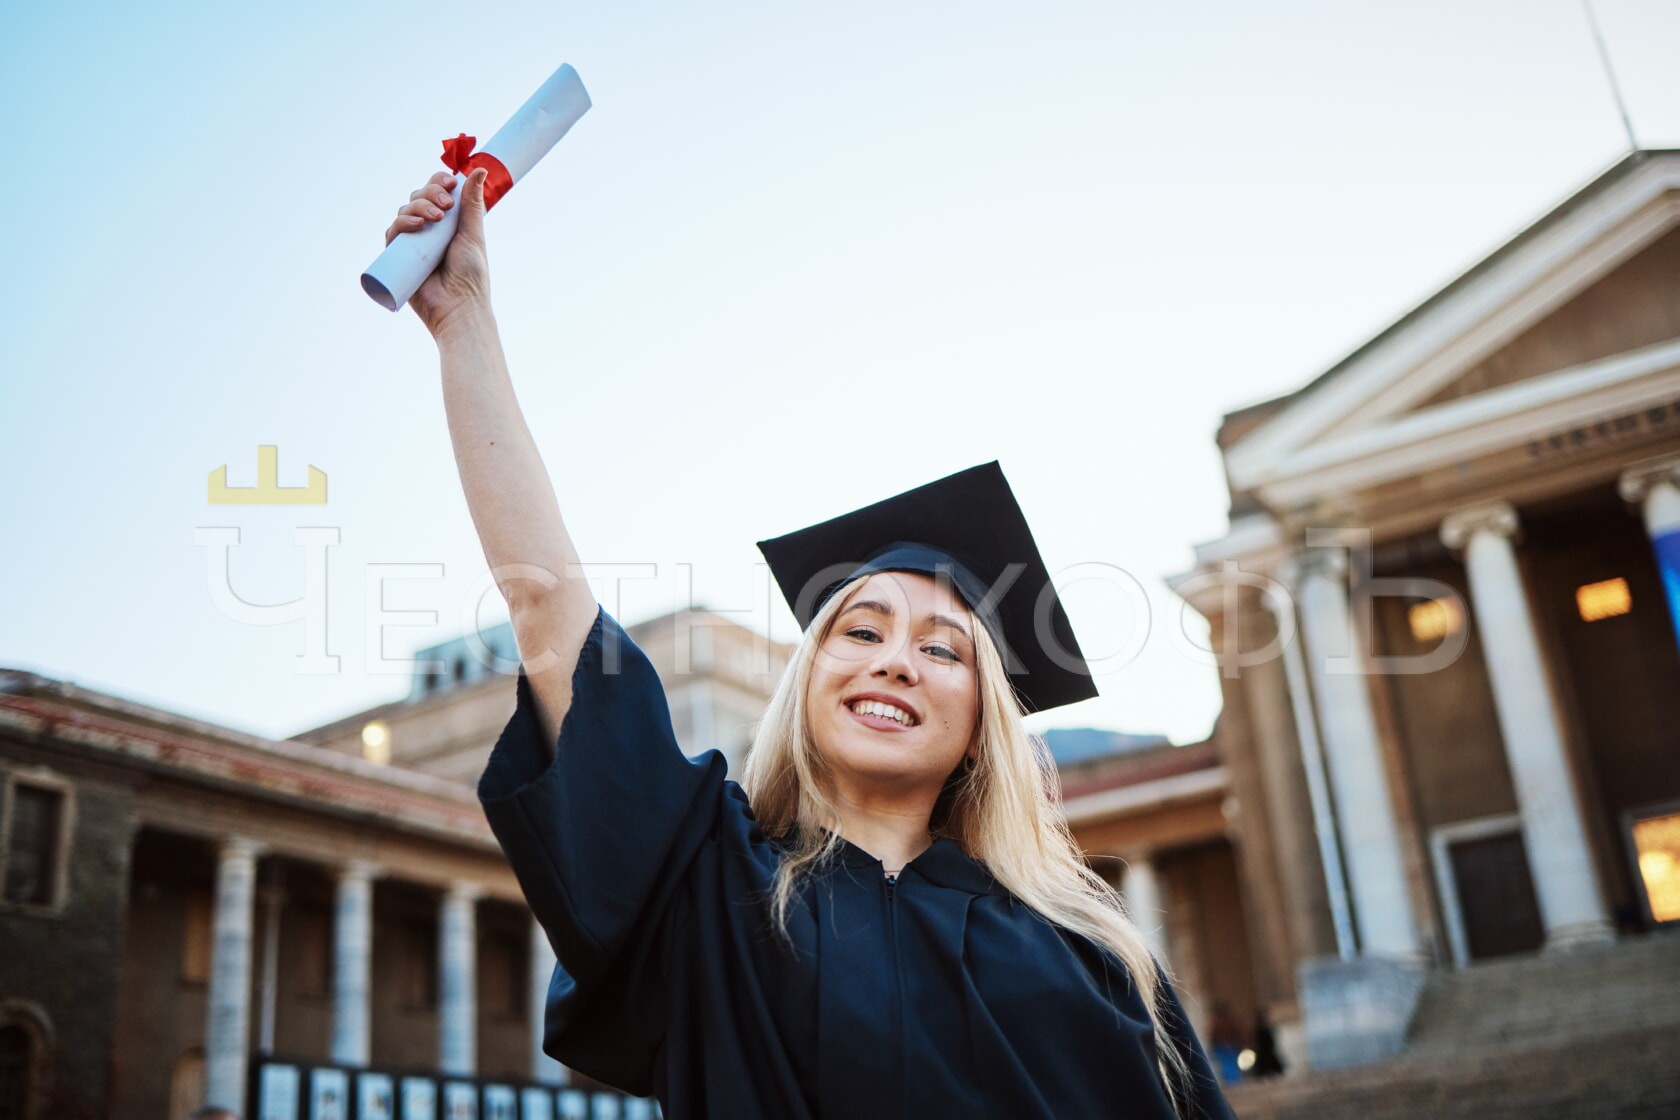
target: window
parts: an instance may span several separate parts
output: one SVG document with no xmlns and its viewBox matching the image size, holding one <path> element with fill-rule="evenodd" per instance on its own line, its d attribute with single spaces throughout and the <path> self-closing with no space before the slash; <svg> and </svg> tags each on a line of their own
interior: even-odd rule
<svg viewBox="0 0 1680 1120">
<path fill-rule="evenodd" d="M 194 1047 L 181 1054 L 176 1061 L 171 1075 L 168 1120 L 191 1120 L 192 1114 L 204 1104 L 205 1082 L 205 1062 L 202 1048 Z"/>
<path fill-rule="evenodd" d="M 300 907 L 293 915 L 298 943 L 296 950 L 297 988 L 299 994 L 308 997 L 323 997 L 328 993 L 331 981 L 331 927 L 328 913 L 323 910 Z"/>
<path fill-rule="evenodd" d="M 1408 608 L 1408 625 L 1414 641 L 1423 644 L 1436 642 L 1461 629 L 1463 625 L 1463 616 L 1460 601 L 1455 599 L 1435 599 L 1416 604 Z"/>
<path fill-rule="evenodd" d="M 1631 607 L 1631 595 L 1625 579 L 1618 578 L 1582 585 L 1576 589 L 1576 600 L 1579 615 L 1582 621 L 1593 622 L 1630 613 Z"/>
<path fill-rule="evenodd" d="M 1673 811 L 1647 816 L 1632 823 L 1632 840 L 1639 878 L 1651 918 L 1656 924 L 1680 923 L 1680 807 Z"/>
<path fill-rule="evenodd" d="M 12 782 L 6 806 L 3 896 L 5 902 L 41 906 L 58 905 L 66 822 L 66 790 L 17 778 Z"/>
<path fill-rule="evenodd" d="M 47 1115 L 42 1109 L 47 1061 L 51 1052 L 52 1034 L 50 1026 L 30 1011 L 20 1009 L 17 1004 L 0 998 L 0 1120 L 24 1120 Z"/>
<path fill-rule="evenodd" d="M 412 917 L 403 925 L 401 989 L 403 1007 L 412 1010 L 431 1010 L 437 1006 L 438 963 L 436 927 L 416 917 Z"/>
<path fill-rule="evenodd" d="M 531 983 L 525 938 L 500 930 L 489 932 L 484 939 L 483 950 L 479 959 L 482 977 L 480 992 L 485 1014 L 501 1019 L 523 1020 L 528 1008 L 528 989 Z"/>
<path fill-rule="evenodd" d="M 32 1040 L 27 1029 L 14 1023 L 0 1026 L 0 1118 L 22 1118 L 30 1115 L 31 1107 Z"/>
<path fill-rule="evenodd" d="M 184 924 L 182 940 L 181 979 L 186 983 L 206 984 L 210 978 L 213 932 L 212 905 L 211 891 L 199 886 L 186 895 L 184 907 Z"/>
<path fill-rule="evenodd" d="M 374 720 L 364 725 L 361 732 L 364 759 L 376 765 L 388 765 L 391 757 L 391 737 L 389 727 L 384 721 Z"/>
</svg>

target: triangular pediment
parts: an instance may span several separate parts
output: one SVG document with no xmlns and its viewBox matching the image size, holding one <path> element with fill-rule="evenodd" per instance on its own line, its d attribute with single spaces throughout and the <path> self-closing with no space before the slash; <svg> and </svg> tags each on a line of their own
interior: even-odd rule
<svg viewBox="0 0 1680 1120">
<path fill-rule="evenodd" d="M 1552 373 L 1593 363 L 1680 337 L 1680 228 L 1675 226 L 1541 320 L 1401 414 L 1417 412 Z"/>
<path fill-rule="evenodd" d="M 1226 464 L 1234 492 L 1256 491 L 1303 470 L 1317 470 L 1366 441 L 1378 445 L 1427 430 L 1436 413 L 1445 424 L 1457 416 L 1490 418 L 1508 401 L 1515 407 L 1548 390 L 1543 383 L 1593 384 L 1592 370 L 1620 369 L 1618 357 L 1657 352 L 1680 340 L 1680 151 L 1649 151 L 1632 154 L 1283 404 L 1226 448 Z"/>
</svg>

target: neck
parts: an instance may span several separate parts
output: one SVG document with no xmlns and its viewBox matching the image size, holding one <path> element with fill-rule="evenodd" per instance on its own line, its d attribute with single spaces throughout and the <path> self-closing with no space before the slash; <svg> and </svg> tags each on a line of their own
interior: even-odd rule
<svg viewBox="0 0 1680 1120">
<path fill-rule="evenodd" d="M 933 842 L 928 825 L 934 803 L 924 797 L 901 801 L 859 796 L 843 789 L 835 799 L 841 817 L 836 831 L 845 839 L 881 861 L 886 871 L 895 873 L 927 848 Z"/>
</svg>

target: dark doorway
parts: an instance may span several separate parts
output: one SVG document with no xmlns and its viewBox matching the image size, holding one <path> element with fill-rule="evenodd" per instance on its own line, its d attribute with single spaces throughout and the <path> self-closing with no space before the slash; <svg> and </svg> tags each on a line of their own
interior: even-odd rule
<svg viewBox="0 0 1680 1120">
<path fill-rule="evenodd" d="M 31 1039 L 24 1027 L 14 1024 L 0 1026 L 0 1120 L 23 1120 L 31 1114 L 30 1074 L 32 1064 Z"/>
<path fill-rule="evenodd" d="M 1521 834 L 1514 832 L 1451 844 L 1449 851 L 1470 960 L 1537 951 L 1543 943 L 1544 934 Z"/>
</svg>

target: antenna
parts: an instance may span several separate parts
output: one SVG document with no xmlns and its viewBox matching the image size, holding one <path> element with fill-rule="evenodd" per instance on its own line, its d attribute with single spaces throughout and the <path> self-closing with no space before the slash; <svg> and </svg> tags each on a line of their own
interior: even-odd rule
<svg viewBox="0 0 1680 1120">
<path fill-rule="evenodd" d="M 1639 147 L 1628 112 L 1591 0 L 1582 0 L 1582 4 L 1598 50 L 1631 150 L 1637 151 Z"/>
</svg>

